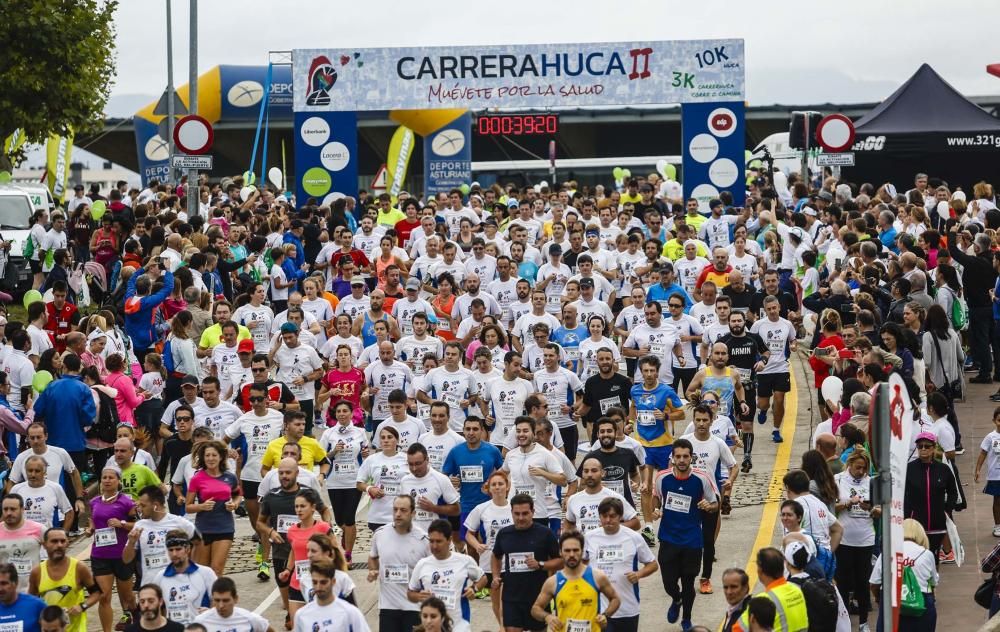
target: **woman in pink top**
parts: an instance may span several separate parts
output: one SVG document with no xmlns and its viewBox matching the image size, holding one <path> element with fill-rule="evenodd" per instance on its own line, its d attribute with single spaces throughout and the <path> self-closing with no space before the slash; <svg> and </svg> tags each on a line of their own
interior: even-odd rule
<svg viewBox="0 0 1000 632">
<path fill-rule="evenodd" d="M 327 427 L 334 427 L 337 422 L 334 416 L 335 404 L 340 401 L 349 401 L 353 407 L 353 426 L 364 426 L 364 412 L 360 405 L 360 399 L 365 389 L 364 373 L 353 365 L 352 349 L 347 344 L 340 344 L 336 350 L 336 367 L 331 369 L 321 380 L 322 387 L 316 402 L 321 405 L 328 399 L 333 398 L 327 412 Z"/>
<path fill-rule="evenodd" d="M 105 381 L 106 385 L 116 389 L 117 393 L 115 400 L 120 422 L 135 427 L 134 409 L 145 400 L 144 396 L 138 394 L 131 378 L 124 374 L 124 361 L 121 355 L 113 354 L 106 359 L 106 365 L 109 373 Z"/>
</svg>

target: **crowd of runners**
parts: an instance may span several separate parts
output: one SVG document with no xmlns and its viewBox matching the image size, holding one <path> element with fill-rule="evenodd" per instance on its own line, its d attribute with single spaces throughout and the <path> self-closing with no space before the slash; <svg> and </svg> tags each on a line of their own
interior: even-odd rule
<svg viewBox="0 0 1000 632">
<path fill-rule="evenodd" d="M 576 185 L 472 187 L 427 199 L 405 193 L 340 198 L 327 207 L 230 178 L 189 188 L 152 181 L 143 189 L 77 189 L 64 208 L 34 215 L 28 254 L 37 296 L 24 317 L 7 316 L 0 358 L 0 417 L 8 455 L 0 532 L 0 628 L 6 632 L 113 630 L 178 632 L 367 631 L 366 617 L 355 605 L 355 582 L 376 583 L 380 632 L 460 632 L 477 629 L 633 632 L 675 623 L 685 630 L 718 628 L 695 609 L 697 595 L 722 589 L 728 602 L 724 630 L 870 630 L 880 601 L 879 508 L 871 504 L 870 401 L 875 386 L 899 373 L 916 412 L 907 485 L 904 557 L 922 608 L 904 610 L 899 630 L 934 630 L 937 565 L 956 560 L 947 524 L 965 502 L 954 461 L 964 452 L 955 407 L 966 370 L 982 383 L 1000 379 L 995 250 L 1000 218 L 991 186 L 980 182 L 970 195 L 918 173 L 910 190 L 791 176 L 780 190 L 755 170 L 742 208 L 725 192 L 705 205 L 673 197 L 680 188 L 653 175 L 629 180 L 621 190 Z M 761 593 L 741 568 L 712 568 L 740 476 L 754 470 L 754 457 L 779 445 L 798 355 L 823 417 L 804 455 L 783 478 L 782 545 L 752 552 Z M 226 573 L 239 519 L 252 524 L 259 581 L 276 583 L 286 617 L 271 622 L 238 604 L 240 588 Z M 983 441 L 975 476 L 986 462 L 987 492 L 1000 496 L 1000 433 Z M 640 622 L 640 601 L 665 595 L 663 615 Z M 489 599 L 493 620 L 472 620 L 470 602 Z M 81 537 L 91 543 L 86 561 L 66 553 Z M 663 587 L 650 596 L 639 580 L 658 573 Z M 201 200 L 196 217 L 182 210 L 193 193 Z M 371 531 L 370 546 L 359 546 L 359 526 Z M 352 564 L 367 564 L 367 577 L 349 573 Z"/>
</svg>

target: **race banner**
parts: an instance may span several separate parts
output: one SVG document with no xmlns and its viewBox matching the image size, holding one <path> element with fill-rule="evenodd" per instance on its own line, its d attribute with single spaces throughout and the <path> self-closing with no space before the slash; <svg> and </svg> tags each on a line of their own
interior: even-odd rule
<svg viewBox="0 0 1000 632">
<path fill-rule="evenodd" d="M 894 372 L 888 380 L 889 392 L 889 419 L 890 441 L 889 458 L 891 478 L 890 533 L 882 535 L 889 539 L 892 554 L 891 559 L 895 571 L 883 580 L 883 586 L 887 584 L 890 597 L 895 629 L 897 625 L 900 612 L 903 566 L 903 541 L 904 501 L 907 466 L 911 443 L 911 436 L 916 430 L 917 424 L 914 420 L 912 403 L 906 386 L 901 376 Z"/>
<path fill-rule="evenodd" d="M 3 154 L 9 156 L 19 150 L 24 144 L 26 140 L 26 136 L 23 129 L 18 128 L 4 140 L 3 149 Z"/>
<path fill-rule="evenodd" d="M 66 187 L 69 175 L 73 138 L 73 134 L 71 133 L 67 136 L 61 136 L 50 134 L 46 144 L 46 150 L 47 158 L 46 163 L 47 185 L 57 204 L 62 204 L 66 196 Z"/>
<path fill-rule="evenodd" d="M 388 149 L 386 161 L 387 175 L 387 191 L 391 197 L 394 204 L 405 182 L 409 161 L 415 145 L 415 136 L 412 130 L 402 125 L 397 128 L 392 137 Z"/>
<path fill-rule="evenodd" d="M 295 50 L 292 73 L 294 111 L 376 111 L 398 109 L 587 106 L 634 104 L 661 104 L 744 100 L 744 43 L 742 39 L 484 46 Z"/>
</svg>

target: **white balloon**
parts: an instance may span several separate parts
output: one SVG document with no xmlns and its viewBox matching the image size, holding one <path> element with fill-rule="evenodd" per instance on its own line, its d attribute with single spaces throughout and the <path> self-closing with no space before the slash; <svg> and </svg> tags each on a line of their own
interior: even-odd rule
<svg viewBox="0 0 1000 632">
<path fill-rule="evenodd" d="M 543 180 L 538 183 L 538 185 L 543 188 L 550 186 L 549 185 L 549 183 L 545 180 Z"/>
<path fill-rule="evenodd" d="M 255 192 L 256 191 L 255 187 L 251 186 L 246 186 L 241 189 L 240 194 L 241 200 L 245 202 L 250 199 Z"/>
<path fill-rule="evenodd" d="M 843 393 L 843 383 L 840 377 L 833 376 L 829 376 L 824 379 L 821 388 L 821 392 L 824 399 L 834 402 L 835 404 L 839 404 Z"/>
<path fill-rule="evenodd" d="M 666 179 L 666 168 L 669 163 L 666 159 L 661 159 L 656 162 L 655 168 L 658 173 Z"/>
<path fill-rule="evenodd" d="M 534 185 L 533 189 L 535 193 L 540 193 L 542 188 L 543 187 L 539 184 L 535 184 L 537 185 Z"/>
<path fill-rule="evenodd" d="M 283 188 L 283 175 L 281 170 L 277 167 L 273 167 L 268 170 L 268 180 L 270 181 L 279 189 Z"/>
</svg>

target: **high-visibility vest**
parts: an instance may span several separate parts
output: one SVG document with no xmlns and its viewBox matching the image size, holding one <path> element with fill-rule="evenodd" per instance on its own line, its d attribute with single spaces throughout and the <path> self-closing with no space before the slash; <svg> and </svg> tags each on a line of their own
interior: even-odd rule
<svg viewBox="0 0 1000 632">
<path fill-rule="evenodd" d="M 754 597 L 767 596 L 776 605 L 776 613 L 773 628 L 775 632 L 806 632 L 808 628 L 808 615 L 804 595 L 799 587 L 781 578 L 767 585 L 764 592 L 759 593 Z M 749 610 L 745 610 L 737 623 L 733 628 L 734 632 L 748 632 L 750 628 L 749 619 Z"/>
</svg>

